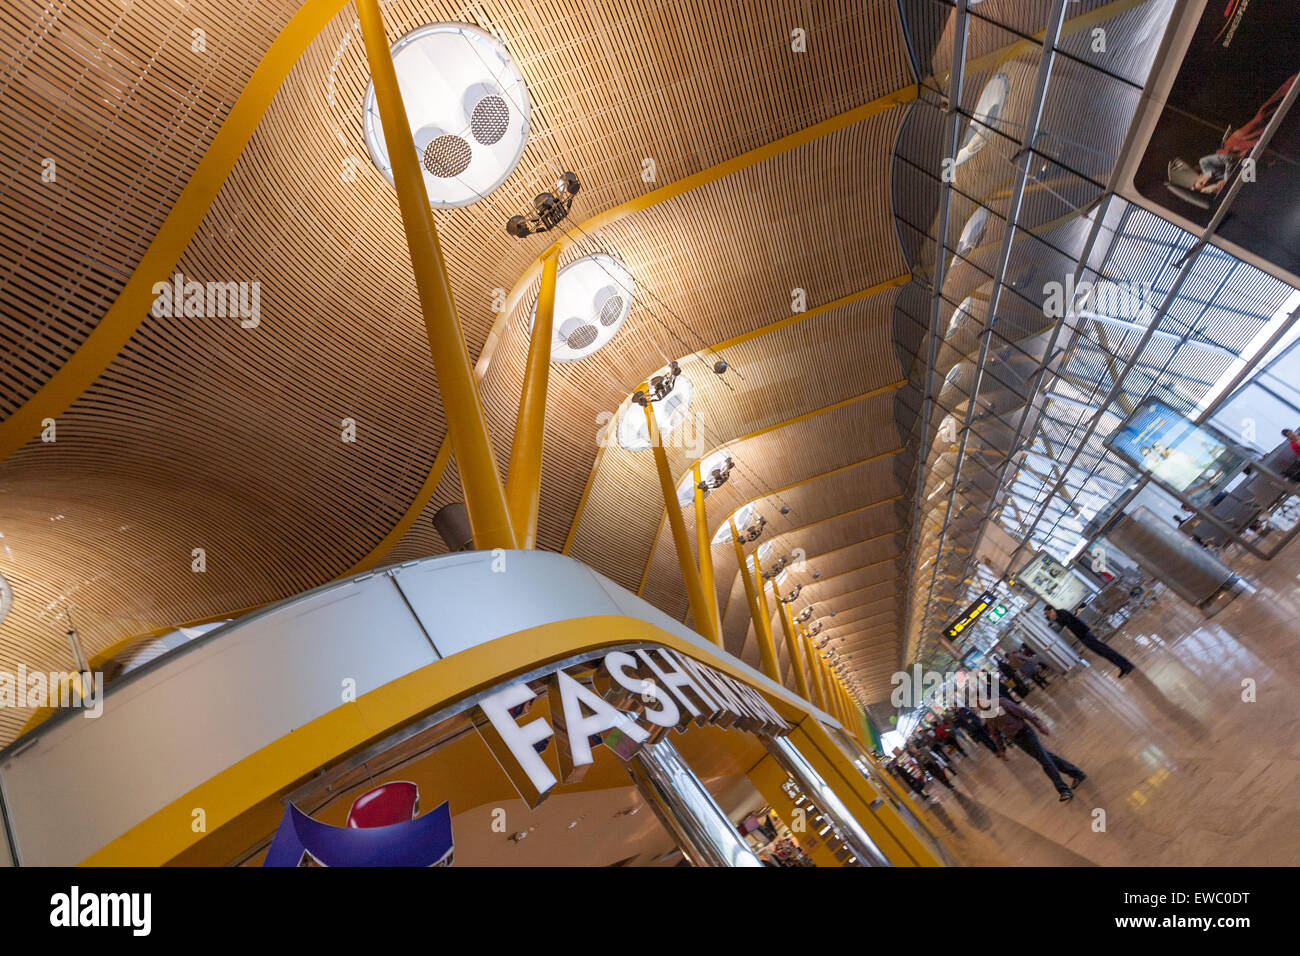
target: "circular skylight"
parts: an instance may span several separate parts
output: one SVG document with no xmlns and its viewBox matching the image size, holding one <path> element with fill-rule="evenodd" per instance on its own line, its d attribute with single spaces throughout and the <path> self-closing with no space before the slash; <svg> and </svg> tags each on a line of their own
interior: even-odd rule
<svg viewBox="0 0 1300 956">
<path fill-rule="evenodd" d="M 967 254 L 981 243 L 986 232 L 989 213 L 987 208 L 980 206 L 968 219 L 961 233 L 955 252 L 955 256 L 959 257 Z"/>
<path fill-rule="evenodd" d="M 956 158 L 955 165 L 959 166 L 974 156 L 986 143 L 995 130 L 1000 130 L 1005 120 L 1004 114 L 1009 93 L 1009 80 L 1007 74 L 999 73 L 990 78 L 983 88 L 977 101 L 973 117 L 969 124 L 965 138 Z"/>
<path fill-rule="evenodd" d="M 693 393 L 691 382 L 684 374 L 678 374 L 673 389 L 664 399 L 651 404 L 659 431 L 661 440 L 666 440 L 685 419 L 688 413 Z M 618 430 L 618 441 L 623 448 L 634 451 L 649 448 L 650 442 L 644 408 L 635 402 L 629 402 L 620 420 Z"/>
<path fill-rule="evenodd" d="M 729 539 L 731 535 L 731 522 L 734 522 L 738 531 L 747 527 L 754 517 L 755 509 L 753 503 L 747 503 L 733 513 L 729 520 L 722 523 L 710 543 L 715 546 Z"/>
<path fill-rule="evenodd" d="M 963 326 L 971 318 L 972 314 L 973 296 L 967 296 L 961 303 L 953 313 L 948 326 L 945 337 L 950 337 Z"/>
<path fill-rule="evenodd" d="M 525 82 L 506 49 L 496 39 L 478 28 L 460 23 L 439 23 L 419 28 L 400 39 L 390 50 L 432 208 L 453 208 L 467 205 L 495 190 L 513 170 L 522 153 L 528 135 L 530 108 Z M 372 81 L 365 95 L 363 117 L 367 148 L 376 167 L 392 182 L 392 171 Z"/>
<path fill-rule="evenodd" d="M 701 481 L 707 481 L 714 470 L 720 470 L 724 468 L 729 456 L 727 452 L 723 449 L 714 452 L 699 462 Z M 684 477 L 677 489 L 679 504 L 684 507 L 693 501 L 695 485 L 693 468 Z M 704 490 L 705 498 L 710 494 L 710 490 Z"/>
<path fill-rule="evenodd" d="M 556 294 L 551 359 L 556 362 L 573 362 L 595 353 L 615 336 L 630 312 L 633 299 L 633 279 L 623 263 L 605 254 L 597 254 L 573 261 L 559 270 L 556 279 Z M 536 317 L 536 300 L 527 323 L 530 333 Z"/>
</svg>

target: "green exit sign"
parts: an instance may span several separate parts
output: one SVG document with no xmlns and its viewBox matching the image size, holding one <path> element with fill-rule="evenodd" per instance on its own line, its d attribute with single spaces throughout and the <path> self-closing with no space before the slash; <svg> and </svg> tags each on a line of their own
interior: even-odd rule
<svg viewBox="0 0 1300 956">
<path fill-rule="evenodd" d="M 1008 612 L 1004 605 L 999 604 L 993 608 L 988 612 L 989 618 L 992 621 L 1000 620 Z"/>
</svg>

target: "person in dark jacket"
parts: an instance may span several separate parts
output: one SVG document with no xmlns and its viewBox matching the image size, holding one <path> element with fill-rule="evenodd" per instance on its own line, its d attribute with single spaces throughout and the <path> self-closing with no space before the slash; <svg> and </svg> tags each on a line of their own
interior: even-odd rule
<svg viewBox="0 0 1300 956">
<path fill-rule="evenodd" d="M 953 720 L 954 725 L 961 727 L 974 739 L 980 742 L 992 752 L 998 754 L 995 742 L 984 727 L 978 713 L 964 705 L 955 709 Z"/>
<path fill-rule="evenodd" d="M 1049 621 L 1058 622 L 1074 633 L 1085 647 L 1115 664 L 1119 669 L 1119 677 L 1123 677 L 1135 669 L 1135 665 L 1122 655 L 1095 637 L 1088 626 L 1071 612 L 1062 608 L 1055 608 L 1049 605 L 1044 610 Z"/>
<path fill-rule="evenodd" d="M 918 765 L 941 783 L 945 787 L 950 790 L 955 789 L 940 761 L 935 758 L 928 748 L 923 748 L 914 744 L 909 747 L 909 753 Z"/>
<path fill-rule="evenodd" d="M 1023 700 L 1028 694 L 1031 688 L 1021 677 L 1015 668 L 1005 659 L 994 657 L 994 662 L 1004 679 L 1004 687 L 1008 682 L 1014 690 L 1017 699 Z"/>
<path fill-rule="evenodd" d="M 1044 736 L 1050 732 L 1035 713 L 1008 700 L 999 701 L 999 713 L 985 721 L 986 727 L 998 745 L 998 756 L 1005 758 L 1005 740 L 1013 742 L 1038 762 L 1058 792 L 1060 801 L 1073 800 L 1073 790 L 1063 782 L 1061 772 L 1071 776 L 1073 786 L 1077 787 L 1087 777 L 1083 771 L 1060 756 L 1045 749 L 1034 730 L 1035 725 Z"/>
</svg>

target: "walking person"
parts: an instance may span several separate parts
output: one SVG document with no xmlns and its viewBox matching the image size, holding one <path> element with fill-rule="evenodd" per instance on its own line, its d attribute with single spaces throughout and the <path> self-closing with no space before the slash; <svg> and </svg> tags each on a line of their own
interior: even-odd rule
<svg viewBox="0 0 1300 956">
<path fill-rule="evenodd" d="M 1044 609 L 1048 621 L 1058 622 L 1075 634 L 1084 646 L 1113 663 L 1119 668 L 1119 677 L 1122 678 L 1135 669 L 1135 665 L 1117 651 L 1111 648 L 1093 635 L 1088 625 L 1066 609 L 1048 606 Z"/>
<path fill-rule="evenodd" d="M 1072 786 L 1076 787 L 1086 779 L 1086 773 L 1062 757 L 1046 750 L 1035 731 L 1035 726 L 1044 735 L 1051 734 L 1035 713 L 1010 701 L 1001 701 L 998 714 L 985 722 L 997 744 L 999 757 L 1005 758 L 1005 741 L 1010 740 L 1036 760 L 1052 782 L 1058 793 L 1060 802 L 1072 800 L 1074 796 L 1072 787 L 1065 784 L 1061 773 L 1071 776 Z"/>
<path fill-rule="evenodd" d="M 1020 649 L 1013 649 L 1007 653 L 1007 660 L 1010 665 L 1016 668 L 1019 674 L 1024 678 L 1034 681 L 1039 687 L 1046 688 L 1049 684 L 1039 672 L 1037 663 L 1032 661 Z"/>
<path fill-rule="evenodd" d="M 935 724 L 934 731 L 937 742 L 954 750 L 963 757 L 967 756 L 966 752 L 959 743 L 952 727 L 946 719 L 941 719 Z"/>
<path fill-rule="evenodd" d="M 911 755 L 918 765 L 941 783 L 945 787 L 951 791 L 955 790 L 944 769 L 927 748 L 923 749 L 913 744 L 910 749 Z"/>
<path fill-rule="evenodd" d="M 969 707 L 964 705 L 957 708 L 953 722 L 962 727 L 973 739 L 977 740 L 996 755 L 998 751 L 995 742 L 977 713 Z"/>
<path fill-rule="evenodd" d="M 1008 661 L 1001 658 L 994 658 L 994 662 L 1005 680 L 1014 687 L 1016 696 L 1021 700 L 1025 699 L 1030 690 L 1029 684 L 1025 683 L 1018 672 Z"/>
</svg>

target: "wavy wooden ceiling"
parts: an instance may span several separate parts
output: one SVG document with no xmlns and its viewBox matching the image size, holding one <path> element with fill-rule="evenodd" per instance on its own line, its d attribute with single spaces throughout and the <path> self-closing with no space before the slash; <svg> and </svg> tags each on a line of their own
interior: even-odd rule
<svg viewBox="0 0 1300 956">
<path fill-rule="evenodd" d="M 434 462 L 445 428 L 392 190 L 365 157 L 360 106 L 368 75 L 351 6 L 333 18 L 290 71 L 176 268 L 188 278 L 261 283 L 261 321 L 147 318 L 98 380 L 58 420 L 58 443 L 31 442 L 0 465 L 4 521 L 0 568 L 16 590 L 15 608 L 0 629 L 0 667 L 69 668 L 65 610 L 69 608 L 88 656 L 147 629 L 256 606 L 325 582 L 367 557 L 412 505 Z M 494 289 L 510 289 L 546 243 L 507 237 L 502 223 L 566 167 L 582 180 L 575 222 L 909 85 L 912 80 L 893 0 L 837 0 L 806 5 L 796 17 L 776 1 L 729 4 L 522 2 L 391 2 L 383 8 L 391 39 L 427 22 L 463 19 L 503 36 L 529 84 L 534 131 L 517 170 L 487 202 L 436 215 L 471 356 L 478 355 L 492 326 Z M 68 359 L 113 301 L 254 68 L 298 4 L 138 1 L 128 8 L 96 0 L 50 14 L 30 1 L 7 5 L 0 29 L 15 57 L 0 67 L 5 187 L 0 206 L 5 265 L 0 291 L 4 415 L 25 401 Z M 615 411 L 640 380 L 670 360 L 789 317 L 792 288 L 804 288 L 811 308 L 886 281 L 904 272 L 888 204 L 888 159 L 903 111 L 891 110 L 608 225 L 568 255 L 599 249 L 623 258 L 638 282 L 638 306 L 612 345 L 585 362 L 553 367 L 542 495 L 541 546 L 559 550 L 569 535 L 587 479 L 597 466 L 570 553 L 635 590 L 663 518 L 649 454 L 613 448 L 596 458 L 596 414 Z M 726 383 L 688 361 L 707 444 L 730 441 L 901 379 L 885 320 L 890 295 L 883 292 L 729 348 Z M 749 497 L 891 450 L 896 443 L 886 394 L 739 443 L 737 485 Z M 504 469 L 524 350 L 525 295 L 481 386 Z M 452 462 L 425 512 L 384 561 L 442 551 L 427 517 L 459 494 Z M 681 616 L 680 581 L 661 539 L 645 585 L 648 598 Z M 889 497 L 874 481 L 830 496 L 838 507 Z M 0 741 L 12 739 L 26 715 L 0 713 Z M 40 183 L 41 156 L 60 160 L 58 183 Z M 721 520 L 733 488 L 710 500 L 710 521 Z M 808 53 L 790 52 L 792 28 L 808 30 Z M 207 29 L 207 56 L 189 50 L 193 28 Z M 642 158 L 656 159 L 658 183 L 642 182 Z M 356 420 L 358 441 L 341 441 L 342 419 Z M 193 548 L 206 550 L 207 571 L 191 571 Z M 355 180 L 340 174 L 355 159 Z"/>
</svg>

